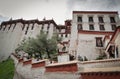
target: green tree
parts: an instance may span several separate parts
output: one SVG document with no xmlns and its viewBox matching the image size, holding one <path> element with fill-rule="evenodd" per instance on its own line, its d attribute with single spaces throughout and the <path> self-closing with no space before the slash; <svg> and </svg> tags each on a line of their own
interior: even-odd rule
<svg viewBox="0 0 120 79">
<path fill-rule="evenodd" d="M 47 34 L 46 34 L 43 32 L 42 31 L 39 35 L 38 34 L 36 38 L 29 38 L 25 40 L 22 41 L 21 44 L 18 45 L 18 48 L 16 48 L 16 52 L 20 51 L 21 50 L 22 50 L 27 53 L 31 56 L 34 54 L 35 56 L 39 54 L 40 59 L 42 59 L 43 55 L 46 56 L 47 54 L 47 58 L 51 59 L 51 56 L 54 56 L 57 52 L 57 44 L 59 40 L 60 42 L 61 38 L 58 38 L 57 34 L 54 34 L 52 38 L 48 38 Z"/>
</svg>

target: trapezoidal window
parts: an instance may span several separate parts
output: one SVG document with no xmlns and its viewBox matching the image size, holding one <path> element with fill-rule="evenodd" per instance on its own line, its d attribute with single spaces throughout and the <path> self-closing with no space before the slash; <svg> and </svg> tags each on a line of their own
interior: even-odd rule
<svg viewBox="0 0 120 79">
<path fill-rule="evenodd" d="M 91 15 L 89 18 L 89 22 L 94 22 L 93 19 L 93 17 Z"/>
<path fill-rule="evenodd" d="M 82 17 L 80 16 L 77 17 L 77 22 L 82 22 Z"/>
<path fill-rule="evenodd" d="M 65 37 L 67 38 L 68 36 L 66 33 Z"/>
<path fill-rule="evenodd" d="M 89 30 L 94 30 L 94 25 L 92 24 L 89 25 Z"/>
<path fill-rule="evenodd" d="M 105 30 L 104 25 L 99 25 L 100 30 Z"/>
<path fill-rule="evenodd" d="M 110 17 L 110 22 L 112 23 L 116 23 L 115 18 L 116 17 Z"/>
<path fill-rule="evenodd" d="M 98 17 L 99 23 L 104 23 L 103 17 L 101 16 Z"/>
</svg>

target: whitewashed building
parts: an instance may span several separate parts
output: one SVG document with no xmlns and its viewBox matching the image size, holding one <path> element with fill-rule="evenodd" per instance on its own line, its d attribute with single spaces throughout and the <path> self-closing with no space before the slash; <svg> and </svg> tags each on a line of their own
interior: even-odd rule
<svg viewBox="0 0 120 79">
<path fill-rule="evenodd" d="M 58 36 L 62 38 L 62 41 L 58 44 L 59 48 L 59 49 L 58 53 L 60 54 L 58 57 L 59 60 L 60 58 L 60 62 L 64 61 L 65 58 L 65 61 L 69 61 L 69 54 L 74 56 L 77 60 L 78 56 L 80 56 L 84 59 L 85 56 L 88 60 L 92 60 L 95 59 L 100 55 L 107 52 L 106 49 L 105 49 L 109 42 L 117 26 L 120 25 L 120 21 L 119 19 L 118 12 L 116 11 L 73 11 L 72 18 L 73 16 L 72 20 L 66 20 L 64 25 L 57 25 L 54 20 L 47 20 L 39 21 L 38 19 L 32 20 L 26 20 L 20 19 L 14 20 L 10 19 L 9 21 L 2 22 L 0 26 L 0 60 L 5 58 L 9 56 L 14 51 L 17 46 L 22 40 L 27 38 L 29 37 L 33 37 L 35 38 L 37 34 L 38 34 L 42 31 L 44 31 L 47 35 L 48 33 L 48 38 L 50 38 L 52 37 L 54 33 L 58 33 Z M 64 55 L 65 53 L 65 57 Z M 64 56 L 61 56 L 62 55 Z"/>
<path fill-rule="evenodd" d="M 42 21 L 36 20 L 38 19 L 32 20 L 26 20 L 20 19 L 14 20 L 10 19 L 9 21 L 2 22 L 0 26 L 0 60 L 3 59 L 7 58 L 13 51 L 14 53 L 14 51 L 17 46 L 22 40 L 27 38 L 30 37 L 34 37 L 35 39 L 36 35 L 37 35 L 42 31 L 44 31 L 44 33 L 48 34 L 48 38 L 50 38 L 54 35 L 53 34 L 57 32 L 57 24 L 53 21 L 55 20 L 45 20 L 45 19 Z"/>
<path fill-rule="evenodd" d="M 89 60 L 95 59 L 105 51 L 105 46 L 103 42 L 104 38 L 107 36 L 111 37 L 112 36 L 114 31 L 117 26 L 117 23 L 119 20 L 118 12 L 116 11 L 73 11 L 72 20 L 71 34 L 70 43 L 69 53 L 75 56 L 77 60 L 78 56 L 81 56 L 84 60 L 84 56 L 85 57 Z"/>
</svg>

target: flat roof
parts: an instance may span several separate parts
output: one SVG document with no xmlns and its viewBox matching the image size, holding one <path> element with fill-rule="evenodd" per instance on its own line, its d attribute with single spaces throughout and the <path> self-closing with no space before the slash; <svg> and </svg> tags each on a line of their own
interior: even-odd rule
<svg viewBox="0 0 120 79">
<path fill-rule="evenodd" d="M 118 11 L 73 11 L 73 14 L 80 13 L 85 13 L 88 14 L 86 13 L 95 14 L 118 14 Z"/>
</svg>

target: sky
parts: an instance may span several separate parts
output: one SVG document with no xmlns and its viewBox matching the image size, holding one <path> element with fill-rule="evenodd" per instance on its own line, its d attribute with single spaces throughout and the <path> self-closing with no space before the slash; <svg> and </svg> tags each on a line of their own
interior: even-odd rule
<svg viewBox="0 0 120 79">
<path fill-rule="evenodd" d="M 22 18 L 27 20 L 32 19 L 36 19 L 43 20 L 44 16 L 47 19 L 54 19 L 54 21 L 58 24 L 64 24 L 64 21 L 67 19 L 72 19 L 72 11 L 87 11 L 85 10 L 90 11 L 118 11 L 120 14 L 120 0 L 0 0 L 0 18 L 1 22 L 3 20 L 8 19 L 12 17 L 14 19 L 18 19 Z"/>
</svg>

